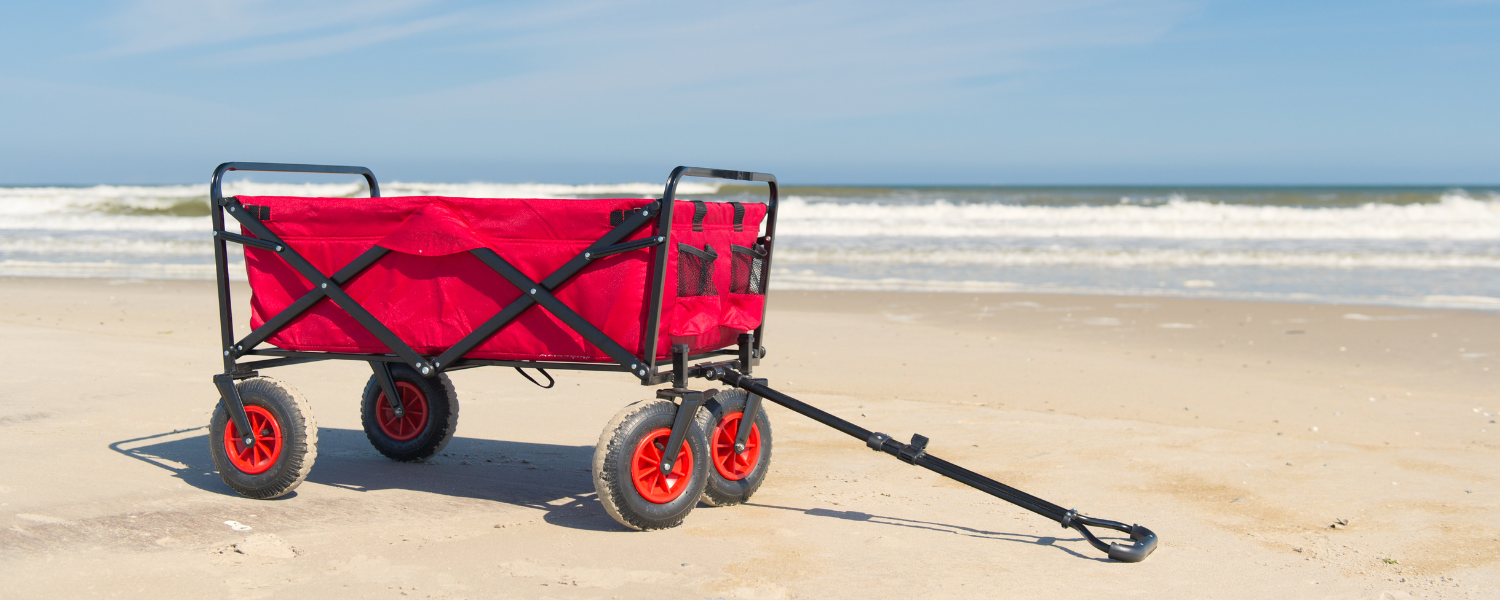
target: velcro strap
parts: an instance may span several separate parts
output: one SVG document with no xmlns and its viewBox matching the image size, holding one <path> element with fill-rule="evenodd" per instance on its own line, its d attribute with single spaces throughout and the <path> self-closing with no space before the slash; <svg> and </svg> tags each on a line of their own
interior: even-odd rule
<svg viewBox="0 0 1500 600">
<path fill-rule="evenodd" d="M 262 221 L 270 220 L 270 207 L 262 205 L 243 205 L 247 213 Z"/>
<path fill-rule="evenodd" d="M 707 213 L 706 203 L 702 201 L 692 201 L 694 208 L 694 214 L 692 224 L 692 231 L 704 231 L 703 223 Z"/>
</svg>

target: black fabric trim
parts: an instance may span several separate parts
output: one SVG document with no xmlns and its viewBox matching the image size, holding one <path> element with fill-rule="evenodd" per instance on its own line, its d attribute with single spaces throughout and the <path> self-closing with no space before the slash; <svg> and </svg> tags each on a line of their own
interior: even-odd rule
<svg viewBox="0 0 1500 600">
<path fill-rule="evenodd" d="M 758 257 L 765 257 L 767 253 L 766 249 L 762 246 L 749 247 L 731 244 L 731 251 Z"/>
<path fill-rule="evenodd" d="M 705 244 L 703 251 L 686 243 L 678 243 L 678 250 L 684 251 L 710 261 L 716 260 L 718 256 L 717 252 L 709 244 Z"/>
</svg>

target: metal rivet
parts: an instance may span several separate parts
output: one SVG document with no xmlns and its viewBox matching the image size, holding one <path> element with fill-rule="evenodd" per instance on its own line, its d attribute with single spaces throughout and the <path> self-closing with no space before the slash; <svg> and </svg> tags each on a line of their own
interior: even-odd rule
<svg viewBox="0 0 1500 600">
<path fill-rule="evenodd" d="M 586 252 L 585 254 L 584 252 L 584 258 L 588 259 L 591 258 L 591 253 Z"/>
<path fill-rule="evenodd" d="M 227 209 L 231 212 L 234 212 L 235 208 L 232 206 Z"/>
<path fill-rule="evenodd" d="M 327 283 L 322 283 L 321 286 L 322 288 L 326 288 L 328 287 Z"/>
<path fill-rule="evenodd" d="M 430 372 L 430 368 L 425 366 L 423 367 L 422 368 L 422 374 L 426 374 Z"/>
<path fill-rule="evenodd" d="M 665 237 L 663 236 L 659 236 L 657 239 L 658 242 L 663 242 L 665 241 Z"/>
<path fill-rule="evenodd" d="M 647 211 L 643 211 L 642 214 L 644 216 L 649 216 L 650 212 L 649 210 L 645 210 Z"/>
<path fill-rule="evenodd" d="M 236 345 L 235 349 L 238 350 L 243 350 L 243 349 L 242 345 Z"/>
<path fill-rule="evenodd" d="M 646 371 L 644 370 L 639 371 L 639 373 L 640 376 L 644 376 L 646 375 Z"/>
<path fill-rule="evenodd" d="M 283 247 L 279 245 L 275 247 L 275 251 L 280 252 L 283 250 Z"/>
<path fill-rule="evenodd" d="M 224 353 L 225 356 L 229 356 L 230 355 L 230 351 L 229 350 L 225 350 Z"/>
<path fill-rule="evenodd" d="M 638 364 L 634 363 L 629 367 L 634 370 L 635 369 L 638 367 Z"/>
<path fill-rule="evenodd" d="M 530 290 L 530 294 L 536 294 L 537 292 L 538 291 L 534 288 L 533 288 L 531 289 Z"/>
</svg>

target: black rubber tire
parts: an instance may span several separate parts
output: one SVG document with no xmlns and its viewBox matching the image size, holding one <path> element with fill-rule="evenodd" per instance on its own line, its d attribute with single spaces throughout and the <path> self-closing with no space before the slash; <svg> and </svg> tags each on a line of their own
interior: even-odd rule
<svg viewBox="0 0 1500 600">
<path fill-rule="evenodd" d="M 592 468 L 593 480 L 598 497 L 609 515 L 625 527 L 636 530 L 655 530 L 678 526 L 699 501 L 709 465 L 705 437 L 696 420 L 691 421 L 684 445 L 691 452 L 693 467 L 684 491 L 668 503 L 655 503 L 642 496 L 631 480 L 631 461 L 636 447 L 649 434 L 661 428 L 671 429 L 678 407 L 674 402 L 652 398 L 626 406 L 605 427 L 596 446 Z"/>
<path fill-rule="evenodd" d="M 428 418 L 421 432 L 413 439 L 402 441 L 394 439 L 381 430 L 376 420 L 377 402 L 385 402 L 382 391 L 375 377 L 371 376 L 364 390 L 361 405 L 361 418 L 364 431 L 372 446 L 383 455 L 398 462 L 423 462 L 438 454 L 451 440 L 455 432 L 459 411 L 459 404 L 454 386 L 447 374 L 440 374 L 434 378 L 423 377 L 406 364 L 394 364 L 391 368 L 393 379 L 415 385 L 424 396 L 428 404 Z"/>
<path fill-rule="evenodd" d="M 727 479 L 711 463 L 708 469 L 704 491 L 700 500 L 707 506 L 716 507 L 729 506 L 744 503 L 758 490 L 769 469 L 772 451 L 772 431 L 763 401 L 754 421 L 760 442 L 758 462 L 748 475 L 738 480 Z M 743 412 L 747 397 L 747 391 L 735 389 L 721 392 L 707 402 L 698 416 L 699 426 L 704 432 L 710 445 L 709 452 L 711 457 L 714 432 L 725 416 Z"/>
<path fill-rule="evenodd" d="M 235 386 L 242 403 L 247 406 L 257 406 L 271 413 L 282 432 L 282 450 L 270 470 L 256 474 L 245 473 L 230 462 L 224 444 L 224 437 L 230 418 L 222 400 L 212 415 L 209 427 L 209 446 L 210 454 L 222 480 L 233 490 L 246 497 L 256 499 L 270 499 L 282 496 L 295 490 L 306 478 L 315 462 L 317 441 L 317 428 L 308 404 L 303 396 L 293 388 L 275 379 L 267 377 L 256 377 L 240 381 Z"/>
</svg>

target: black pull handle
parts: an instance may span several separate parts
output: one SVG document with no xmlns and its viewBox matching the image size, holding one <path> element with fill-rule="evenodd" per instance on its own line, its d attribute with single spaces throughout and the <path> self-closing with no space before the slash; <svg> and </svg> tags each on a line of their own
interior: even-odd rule
<svg viewBox="0 0 1500 600">
<path fill-rule="evenodd" d="M 1156 548 L 1158 539 L 1155 533 L 1144 527 L 1137 525 L 1132 525 L 1129 534 L 1134 543 L 1129 545 L 1118 543 L 1111 543 L 1107 553 L 1110 558 L 1122 562 L 1131 563 L 1140 562 L 1149 556 Z"/>
<path fill-rule="evenodd" d="M 1088 543 L 1115 560 L 1128 563 L 1141 562 L 1157 548 L 1157 537 L 1155 533 L 1137 524 L 1129 524 L 1079 515 L 1076 510 L 1068 510 L 1059 521 L 1064 528 L 1072 528 L 1083 534 Z M 1113 530 L 1128 534 L 1134 543 L 1128 545 L 1115 542 L 1107 544 L 1101 541 L 1088 527 L 1099 527 Z"/>
</svg>

